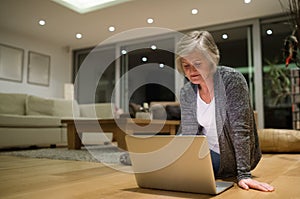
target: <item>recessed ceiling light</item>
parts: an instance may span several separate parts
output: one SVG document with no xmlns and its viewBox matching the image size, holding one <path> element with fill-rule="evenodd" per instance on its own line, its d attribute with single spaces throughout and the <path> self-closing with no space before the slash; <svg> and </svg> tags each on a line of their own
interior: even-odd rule
<svg viewBox="0 0 300 199">
<path fill-rule="evenodd" d="M 192 11 L 191 11 L 193 15 L 198 14 L 198 9 L 192 9 Z"/>
<path fill-rule="evenodd" d="M 244 3 L 249 4 L 247 3 L 251 3 L 251 0 L 244 0 Z"/>
<path fill-rule="evenodd" d="M 226 40 L 227 38 L 228 40 L 228 35 L 226 33 L 222 35 L 222 39 Z"/>
<path fill-rule="evenodd" d="M 38 24 L 39 22 L 39 25 L 43 26 L 47 23 L 46 22 L 45 20 L 39 20 Z"/>
<path fill-rule="evenodd" d="M 115 31 L 115 27 L 113 26 L 111 26 L 107 29 L 111 32 L 114 32 Z"/>
<path fill-rule="evenodd" d="M 147 60 L 147 57 L 142 57 L 142 61 L 145 62 L 147 62 L 148 58 Z"/>
<path fill-rule="evenodd" d="M 270 29 L 269 28 L 266 32 L 267 35 L 272 35 L 273 33 L 274 32 Z"/>
<path fill-rule="evenodd" d="M 151 45 L 151 49 L 154 50 L 158 49 L 157 48 L 156 45 Z"/>
<path fill-rule="evenodd" d="M 78 39 L 81 39 L 82 38 L 82 34 L 80 33 L 76 33 L 75 37 Z"/>
<path fill-rule="evenodd" d="M 151 24 L 155 21 L 151 18 L 148 18 L 147 21 L 148 24 Z"/>
</svg>

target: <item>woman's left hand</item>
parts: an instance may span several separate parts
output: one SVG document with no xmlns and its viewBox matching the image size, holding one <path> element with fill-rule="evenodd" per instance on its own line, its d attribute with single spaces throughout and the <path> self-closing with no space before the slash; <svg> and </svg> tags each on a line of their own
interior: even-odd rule
<svg viewBox="0 0 300 199">
<path fill-rule="evenodd" d="M 242 188 L 246 190 L 253 189 L 254 189 L 266 192 L 270 192 L 274 191 L 274 187 L 266 183 L 260 182 L 257 181 L 250 178 L 246 179 L 243 179 L 238 182 L 238 185 Z"/>
</svg>

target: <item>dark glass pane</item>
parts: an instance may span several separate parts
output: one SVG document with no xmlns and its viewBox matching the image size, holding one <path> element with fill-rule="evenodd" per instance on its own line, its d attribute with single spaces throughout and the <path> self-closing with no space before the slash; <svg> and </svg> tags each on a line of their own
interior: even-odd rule
<svg viewBox="0 0 300 199">
<path fill-rule="evenodd" d="M 217 31 L 213 31 L 212 34 L 220 51 L 220 65 L 226 65 L 230 67 L 237 68 L 244 67 L 248 67 L 248 57 L 247 36 L 247 27 L 240 27 L 238 28 L 226 29 Z M 226 34 L 228 38 L 227 39 L 222 38 L 224 37 L 226 38 Z"/>
<path fill-rule="evenodd" d="M 127 57 L 127 62 L 122 64 L 128 64 L 128 71 L 123 71 L 123 75 L 128 72 L 128 93 L 129 101 L 137 104 L 141 104 L 145 102 L 158 101 L 174 101 L 175 97 L 174 90 L 175 90 L 174 55 L 173 51 L 174 47 L 174 39 L 165 39 L 163 40 L 155 41 L 136 44 L 122 47 L 122 49 L 127 49 L 126 59 Z M 150 46 L 154 44 L 157 47 L 154 51 Z"/>
<path fill-rule="evenodd" d="M 74 80 L 77 78 L 77 93 L 76 97 L 79 103 L 83 104 L 86 103 L 91 103 L 114 102 L 114 97 L 112 96 L 115 85 L 115 52 L 114 48 L 103 49 L 99 48 L 92 49 L 78 50 L 74 52 L 75 71 L 74 72 Z M 83 67 L 85 71 L 82 70 L 82 66 Z"/>
<path fill-rule="evenodd" d="M 263 64 L 263 80 L 264 102 L 264 114 L 265 128 L 273 128 L 292 129 L 292 118 L 290 93 L 290 73 L 289 68 L 285 68 L 283 53 L 283 46 L 285 38 L 292 33 L 289 24 L 285 21 L 279 21 L 268 23 L 263 23 L 261 26 L 262 56 Z"/>
<path fill-rule="evenodd" d="M 251 40 L 251 38 L 248 38 L 250 27 L 246 26 L 247 27 L 240 27 L 220 30 L 211 32 L 215 40 L 220 52 L 220 65 L 222 65 L 234 68 L 241 72 L 244 76 L 248 84 L 250 93 L 250 97 L 252 97 L 252 102 L 254 102 L 254 98 L 253 67 L 251 63 L 252 61 L 252 57 L 249 58 L 249 54 L 251 54 L 251 46 L 248 46 L 248 40 Z M 254 103 L 252 107 L 255 107 Z"/>
</svg>

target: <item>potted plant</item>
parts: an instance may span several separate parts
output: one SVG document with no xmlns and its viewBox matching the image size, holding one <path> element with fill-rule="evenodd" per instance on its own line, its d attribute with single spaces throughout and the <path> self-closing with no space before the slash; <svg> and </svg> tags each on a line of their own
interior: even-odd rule
<svg viewBox="0 0 300 199">
<path fill-rule="evenodd" d="M 269 85 L 268 86 L 264 86 L 265 103 L 269 106 L 275 106 L 287 104 L 290 102 L 291 85 L 290 78 L 290 71 L 288 68 L 284 67 L 280 67 L 280 65 L 275 64 L 268 60 L 265 60 L 269 67 L 269 69 L 265 74 L 264 80 L 265 85 Z"/>
</svg>

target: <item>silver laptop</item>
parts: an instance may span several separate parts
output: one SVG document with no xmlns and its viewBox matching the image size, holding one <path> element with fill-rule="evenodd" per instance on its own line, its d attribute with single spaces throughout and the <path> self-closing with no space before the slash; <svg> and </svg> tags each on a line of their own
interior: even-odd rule
<svg viewBox="0 0 300 199">
<path fill-rule="evenodd" d="M 138 186 L 142 188 L 148 188 L 196 193 L 214 194 L 218 194 L 233 186 L 233 182 L 217 181 L 215 179 L 208 144 L 205 136 L 160 136 L 158 135 L 149 137 L 143 136 L 136 136 L 128 135 L 125 137 L 133 168 Z"/>
</svg>

